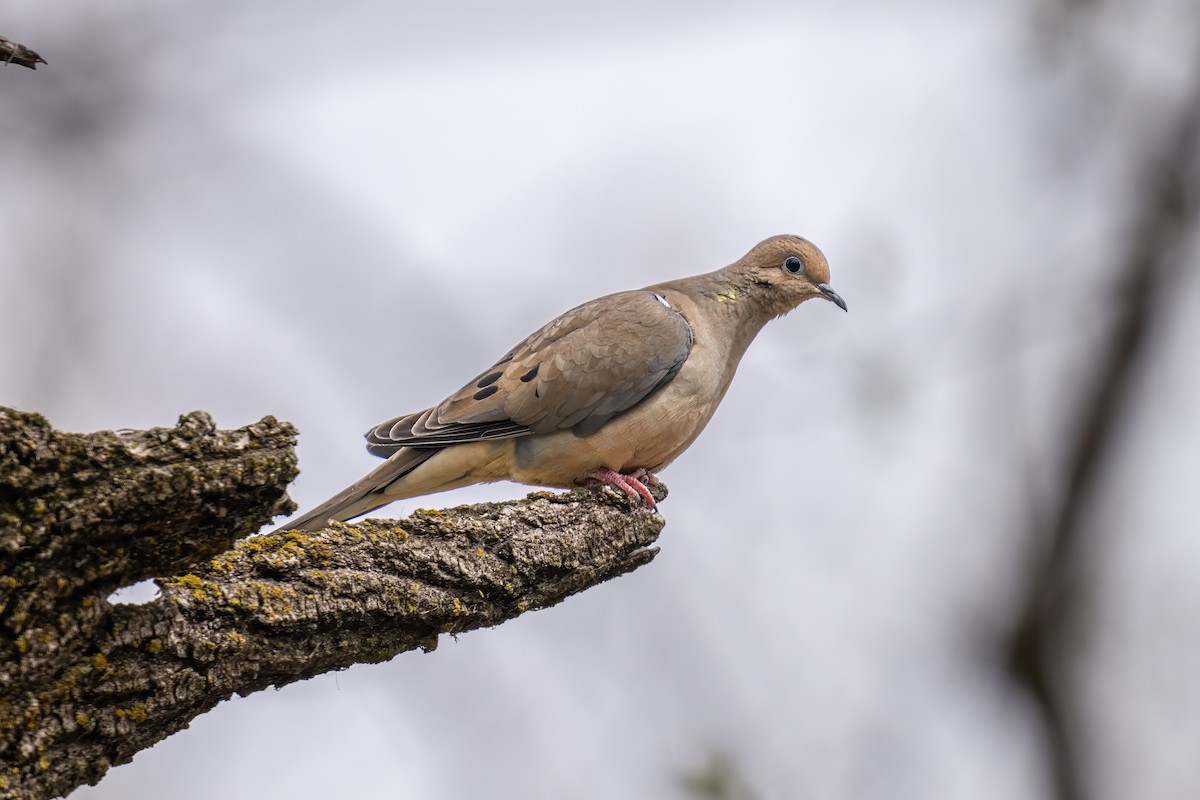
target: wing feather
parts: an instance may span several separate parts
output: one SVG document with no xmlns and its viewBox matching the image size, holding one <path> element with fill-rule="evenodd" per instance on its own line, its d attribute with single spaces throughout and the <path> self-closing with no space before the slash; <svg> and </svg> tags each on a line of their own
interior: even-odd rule
<svg viewBox="0 0 1200 800">
<path fill-rule="evenodd" d="M 457 443 L 504 438 L 569 429 L 583 436 L 594 432 L 617 415 L 640 402 L 673 378 L 689 355 L 693 339 L 688 321 L 646 289 L 606 296 L 568 311 L 525 339 L 491 367 L 436 407 L 390 419 L 366 433 L 370 453 L 387 457 L 400 448 L 438 448 Z"/>
</svg>

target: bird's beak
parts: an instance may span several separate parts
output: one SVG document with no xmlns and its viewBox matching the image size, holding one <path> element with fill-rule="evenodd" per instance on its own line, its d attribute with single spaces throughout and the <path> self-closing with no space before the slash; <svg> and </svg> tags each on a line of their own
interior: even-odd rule
<svg viewBox="0 0 1200 800">
<path fill-rule="evenodd" d="M 821 283 L 816 285 L 818 289 L 823 296 L 835 304 L 844 311 L 848 311 L 846 303 L 829 285 Z"/>
</svg>

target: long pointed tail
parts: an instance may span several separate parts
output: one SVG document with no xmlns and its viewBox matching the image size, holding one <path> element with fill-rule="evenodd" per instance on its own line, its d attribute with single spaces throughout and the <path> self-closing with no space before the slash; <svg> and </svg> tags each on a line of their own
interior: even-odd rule
<svg viewBox="0 0 1200 800">
<path fill-rule="evenodd" d="M 306 514 L 281 526 L 275 530 L 320 531 L 332 521 L 347 521 L 396 500 L 396 496 L 385 496 L 385 490 L 389 485 L 403 477 L 437 453 L 437 449 L 417 449 L 403 448 L 366 476 Z"/>
</svg>

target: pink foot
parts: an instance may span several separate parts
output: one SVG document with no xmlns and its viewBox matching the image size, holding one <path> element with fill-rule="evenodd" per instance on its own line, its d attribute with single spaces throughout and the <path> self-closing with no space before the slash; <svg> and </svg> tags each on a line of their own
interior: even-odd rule
<svg viewBox="0 0 1200 800">
<path fill-rule="evenodd" d="M 586 476 L 590 485 L 610 485 L 618 487 L 630 495 L 642 497 L 650 509 L 656 509 L 656 502 L 646 485 L 658 485 L 660 482 L 656 476 L 644 469 L 640 468 L 629 474 L 622 474 L 608 468 L 601 467 L 594 470 Z"/>
<path fill-rule="evenodd" d="M 655 475 L 644 468 L 638 468 L 628 477 L 632 477 L 648 486 L 657 486 L 661 485 L 661 481 Z"/>
</svg>

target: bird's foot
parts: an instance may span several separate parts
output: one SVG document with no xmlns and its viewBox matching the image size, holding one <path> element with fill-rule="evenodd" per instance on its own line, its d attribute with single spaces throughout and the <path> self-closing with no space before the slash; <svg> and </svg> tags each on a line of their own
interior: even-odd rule
<svg viewBox="0 0 1200 800">
<path fill-rule="evenodd" d="M 662 485 L 661 480 L 655 475 L 645 468 L 639 468 L 629 475 L 647 486 L 658 486 Z"/>
<path fill-rule="evenodd" d="M 623 474 L 605 467 L 601 467 L 594 470 L 586 476 L 588 485 L 611 485 L 621 489 L 631 496 L 640 496 L 651 510 L 656 510 L 657 504 L 646 484 L 654 486 L 660 483 L 657 477 L 642 467 L 629 474 Z"/>
</svg>

